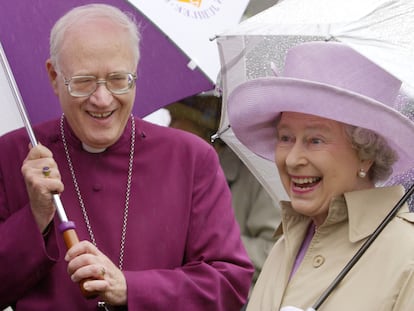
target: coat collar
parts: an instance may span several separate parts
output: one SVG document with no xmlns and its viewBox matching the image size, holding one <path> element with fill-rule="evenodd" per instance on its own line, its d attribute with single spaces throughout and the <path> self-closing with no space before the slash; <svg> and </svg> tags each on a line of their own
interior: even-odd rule
<svg viewBox="0 0 414 311">
<path fill-rule="evenodd" d="M 344 194 L 347 205 L 349 224 L 349 238 L 351 242 L 356 242 L 365 238 L 372 234 L 391 211 L 404 194 L 404 188 L 401 186 L 395 186 L 391 187 L 384 187 L 346 193 Z M 409 212 L 407 203 L 398 212 L 396 217 L 404 218 L 409 221 L 413 221 L 414 219 Z"/>
<path fill-rule="evenodd" d="M 337 197 L 332 200 L 327 217 L 322 227 L 334 225 L 347 219 L 349 220 L 349 238 L 351 242 L 356 242 L 365 238 L 372 234 L 401 198 L 405 192 L 403 186 L 394 186 L 392 187 L 381 187 L 346 193 L 342 196 Z M 283 213 L 283 222 L 275 232 L 275 235 L 279 235 L 288 228 L 300 223 L 306 224 L 306 229 L 309 222 L 309 218 L 295 212 L 291 206 L 290 202 L 282 201 L 281 206 Z M 410 213 L 406 203 L 399 211 L 396 216 L 414 223 L 414 213 Z"/>
</svg>

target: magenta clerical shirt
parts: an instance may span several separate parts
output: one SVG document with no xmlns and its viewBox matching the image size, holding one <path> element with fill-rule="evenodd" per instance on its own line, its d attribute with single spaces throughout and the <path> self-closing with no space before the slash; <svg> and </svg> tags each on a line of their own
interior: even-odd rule
<svg viewBox="0 0 414 311">
<path fill-rule="evenodd" d="M 218 311 L 238 311 L 244 303 L 249 289 L 253 269 L 240 240 L 239 228 L 234 218 L 230 192 L 228 188 L 214 149 L 197 137 L 179 130 L 157 126 L 136 118 L 136 140 L 123 269 L 126 277 L 128 290 L 128 310 L 177 311 L 213 310 Z M 56 228 L 59 221 L 56 216 L 52 230 L 45 242 L 33 219 L 20 169 L 28 150 L 29 139 L 24 128 L 0 137 L 0 308 L 15 303 L 17 311 L 35 310 L 48 311 L 97 310 L 97 299 L 86 300 L 81 294 L 78 286 L 71 281 L 66 271 L 67 263 L 63 260 L 66 250 L 61 236 Z M 103 152 L 96 154 L 85 152 L 65 122 L 66 137 L 80 189 L 98 248 L 118 265 L 130 146 L 131 122 L 118 142 Z M 75 222 L 80 240 L 90 240 L 65 156 L 58 121 L 54 120 L 34 128 L 37 139 L 51 150 L 58 165 L 65 187 L 61 198 L 69 219 Z"/>
</svg>

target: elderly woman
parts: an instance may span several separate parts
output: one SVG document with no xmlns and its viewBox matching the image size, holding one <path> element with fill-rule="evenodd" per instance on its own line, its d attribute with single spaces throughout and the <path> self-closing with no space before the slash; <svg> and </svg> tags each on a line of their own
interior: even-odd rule
<svg viewBox="0 0 414 311">
<path fill-rule="evenodd" d="M 351 48 L 336 42 L 310 42 L 291 48 L 287 55 L 283 76 L 262 78 L 246 82 L 234 90 L 228 100 L 229 117 L 232 128 L 241 142 L 258 155 L 275 162 L 282 182 L 291 202 L 281 203 L 283 236 L 274 246 L 259 277 L 247 307 L 248 311 L 300 310 L 312 307 L 344 267 L 404 194 L 403 186 L 377 187 L 378 182 L 385 180 L 393 173 L 401 172 L 414 165 L 414 123 L 391 107 L 400 92 L 401 82 Z M 414 216 L 405 204 L 354 266 L 318 309 L 322 311 L 361 310 L 383 311 L 412 310 L 414 303 Z"/>
</svg>

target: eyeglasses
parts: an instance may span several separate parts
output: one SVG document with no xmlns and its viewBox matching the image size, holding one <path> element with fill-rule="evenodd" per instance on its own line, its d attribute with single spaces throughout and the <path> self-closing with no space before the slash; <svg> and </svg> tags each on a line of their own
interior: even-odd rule
<svg viewBox="0 0 414 311">
<path fill-rule="evenodd" d="M 63 77 L 65 86 L 66 84 L 69 94 L 74 97 L 85 97 L 89 96 L 95 92 L 99 84 L 104 84 L 106 87 L 112 94 L 119 95 L 128 93 L 135 83 L 136 79 L 136 74 L 128 73 L 109 73 L 105 79 L 98 79 L 98 77 L 85 75 L 86 76 L 74 76 L 69 79 Z"/>
</svg>

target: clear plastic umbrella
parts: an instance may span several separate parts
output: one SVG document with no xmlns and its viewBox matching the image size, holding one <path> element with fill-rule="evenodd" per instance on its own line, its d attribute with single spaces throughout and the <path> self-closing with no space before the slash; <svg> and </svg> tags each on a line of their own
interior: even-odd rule
<svg viewBox="0 0 414 311">
<path fill-rule="evenodd" d="M 218 85 L 223 97 L 223 104 L 220 125 L 217 135 L 222 139 L 236 152 L 275 200 L 287 199 L 287 196 L 281 184 L 274 164 L 255 155 L 242 145 L 231 129 L 227 115 L 226 98 L 241 83 L 255 78 L 275 75 L 283 68 L 286 51 L 295 44 L 318 40 L 332 40 L 344 42 L 382 67 L 403 81 L 401 96 L 409 98 L 413 95 L 414 71 L 414 2 L 410 0 L 306 0 L 285 0 L 272 7 L 246 20 L 233 29 L 218 36 L 217 41 L 221 63 L 221 76 Z"/>
</svg>

